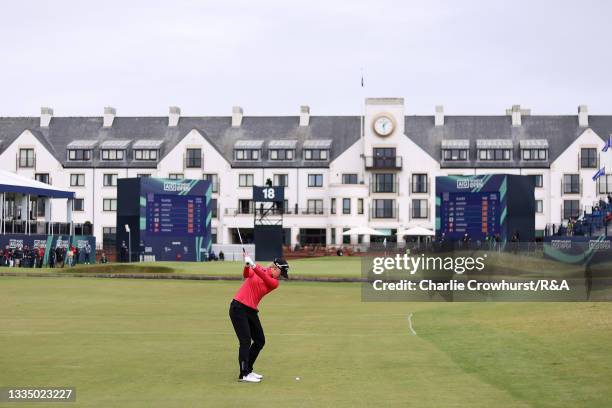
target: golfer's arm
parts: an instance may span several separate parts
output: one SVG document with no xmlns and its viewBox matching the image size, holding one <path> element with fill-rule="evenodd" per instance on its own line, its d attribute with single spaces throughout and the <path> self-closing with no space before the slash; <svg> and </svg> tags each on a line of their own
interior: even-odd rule
<svg viewBox="0 0 612 408">
<path fill-rule="evenodd" d="M 254 271 L 253 273 L 253 268 L 249 267 L 250 266 L 245 265 L 243 271 L 243 276 L 245 279 L 253 275 Z"/>
<path fill-rule="evenodd" d="M 266 269 L 257 264 L 253 269 L 256 274 L 264 281 L 265 285 L 269 288 L 274 288 L 278 287 L 278 281 L 270 276 L 267 272 Z"/>
</svg>

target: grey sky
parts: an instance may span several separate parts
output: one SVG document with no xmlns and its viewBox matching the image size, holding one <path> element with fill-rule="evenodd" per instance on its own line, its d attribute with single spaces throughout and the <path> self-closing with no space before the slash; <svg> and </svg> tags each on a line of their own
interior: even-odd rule
<svg viewBox="0 0 612 408">
<path fill-rule="evenodd" d="M 104 106 L 116 106 L 119 115 L 166 115 L 169 104 L 180 106 L 184 115 L 230 115 L 232 105 L 243 106 L 247 115 L 275 115 L 298 114 L 300 104 L 310 104 L 312 115 L 360 114 L 362 96 L 400 96 L 406 99 L 406 114 L 432 114 L 436 104 L 444 104 L 447 114 L 502 114 L 509 105 L 519 103 L 536 114 L 574 114 L 578 104 L 588 104 L 591 113 L 612 114 L 611 68 L 612 64 L 612 1 L 314 1 L 99 1 L 3 1 L 0 7 L 0 116 L 38 115 L 40 105 L 53 107 L 57 116 L 101 115 Z M 360 88 L 361 67 L 365 77 L 365 89 Z"/>
</svg>

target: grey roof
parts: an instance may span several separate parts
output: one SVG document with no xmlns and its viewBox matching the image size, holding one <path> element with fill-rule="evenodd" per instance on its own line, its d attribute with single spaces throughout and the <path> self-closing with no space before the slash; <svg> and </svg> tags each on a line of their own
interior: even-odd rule
<svg viewBox="0 0 612 408">
<path fill-rule="evenodd" d="M 234 167 L 325 167 L 360 139 L 360 116 L 310 116 L 309 126 L 299 126 L 299 116 L 265 117 L 243 117 L 241 127 L 231 127 L 231 116 L 220 117 L 181 117 L 177 126 L 168 127 L 168 117 L 115 117 L 112 127 L 104 128 L 102 117 L 53 117 L 48 128 L 39 128 L 39 117 L 0 117 L 0 140 L 5 141 L 0 147 L 0 153 L 25 131 L 29 131 L 66 167 L 94 166 L 99 167 L 157 167 L 157 162 L 133 161 L 129 146 L 126 160 L 117 162 L 100 160 L 100 154 L 93 153 L 91 161 L 74 163 L 66 160 L 68 143 L 79 140 L 97 140 L 103 142 L 114 140 L 143 141 L 143 135 L 153 140 L 164 140 L 159 150 L 161 159 L 191 131 L 197 131 Z M 549 165 L 586 129 L 579 127 L 576 115 L 558 116 L 544 116 L 532 115 L 522 117 L 522 126 L 512 127 L 510 116 L 445 116 L 445 125 L 434 127 L 434 116 L 405 116 L 405 135 L 444 167 L 540 167 Z M 259 161 L 240 162 L 234 160 L 234 143 L 240 140 L 262 140 L 269 145 L 270 141 L 297 140 L 295 157 L 294 161 L 269 161 L 265 152 Z M 493 163 L 477 161 L 477 139 L 507 139 L 512 141 L 514 151 L 511 162 Z M 520 161 L 520 140 L 545 139 L 549 144 L 549 163 Z M 456 162 L 442 161 L 441 150 L 443 141 L 469 140 L 469 160 Z M 331 139 L 330 161 L 303 161 L 303 146 L 311 144 L 313 140 L 328 144 Z M 612 132 L 612 116 L 589 115 L 589 127 L 605 141 Z"/>
<path fill-rule="evenodd" d="M 469 149 L 470 144 L 470 140 L 468 139 L 454 139 L 450 140 L 442 140 L 441 147 L 444 149 Z"/>
<path fill-rule="evenodd" d="M 272 140 L 268 142 L 268 148 L 277 149 L 295 149 L 298 142 L 297 140 Z"/>
<path fill-rule="evenodd" d="M 525 140 L 520 140 L 519 144 L 521 149 L 531 149 L 536 148 L 543 149 L 548 148 L 549 144 L 547 139 L 529 139 Z"/>
<path fill-rule="evenodd" d="M 126 149 L 129 145 L 131 142 L 131 140 L 122 140 L 110 139 L 112 140 L 107 140 L 103 141 L 100 145 L 100 148 L 105 149 Z"/>
<path fill-rule="evenodd" d="M 134 142 L 132 146 L 135 149 L 156 149 L 160 147 L 165 142 L 162 139 L 158 140 L 141 139 Z"/>
<path fill-rule="evenodd" d="M 304 141 L 303 146 L 303 148 L 314 149 L 329 149 L 334 141 L 330 139 L 324 139 L 322 140 L 308 140 Z"/>
<path fill-rule="evenodd" d="M 69 143 L 68 142 L 67 148 L 70 149 L 92 149 L 97 145 L 98 141 L 96 140 L 75 140 Z"/>
<path fill-rule="evenodd" d="M 509 149 L 513 148 L 513 141 L 510 139 L 479 139 L 475 142 L 478 149 L 489 149 L 496 148 L 505 149 Z"/>
<path fill-rule="evenodd" d="M 234 143 L 234 148 L 239 149 L 259 149 L 263 146 L 264 140 L 239 140 Z"/>
</svg>

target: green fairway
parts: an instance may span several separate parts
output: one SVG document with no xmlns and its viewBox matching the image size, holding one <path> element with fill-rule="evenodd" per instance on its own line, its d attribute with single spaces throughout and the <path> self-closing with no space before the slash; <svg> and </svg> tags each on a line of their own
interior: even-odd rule
<svg viewBox="0 0 612 408">
<path fill-rule="evenodd" d="M 361 406 L 472 407 L 604 407 L 612 400 L 612 338 L 612 305 L 605 303 L 361 303 L 360 284 L 285 282 L 259 305 L 267 342 L 255 368 L 266 376 L 261 384 L 237 383 L 237 342 L 228 317 L 228 305 L 240 282 L 0 277 L 0 386 L 76 386 L 78 403 L 64 404 L 69 407 L 350 407 Z M 411 312 L 416 336 L 410 333 L 407 318 Z M 332 260 L 330 268 L 342 268 Z M 26 403 L 1 405 L 23 407 Z"/>
</svg>

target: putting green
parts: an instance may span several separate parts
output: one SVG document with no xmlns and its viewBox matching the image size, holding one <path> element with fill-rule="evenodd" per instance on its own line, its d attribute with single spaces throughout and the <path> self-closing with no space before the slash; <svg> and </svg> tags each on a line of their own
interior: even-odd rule
<svg viewBox="0 0 612 408">
<path fill-rule="evenodd" d="M 76 386 L 78 402 L 64 405 L 70 407 L 238 407 L 323 407 L 385 406 L 454 407 L 544 407 L 607 406 L 612 398 L 611 303 L 563 303 L 361 303 L 359 284 L 285 282 L 261 303 L 261 317 L 268 341 L 255 368 L 266 376 L 261 384 L 237 383 L 237 342 L 228 317 L 228 304 L 240 282 L 131 280 L 127 279 L 0 277 L 0 386 Z M 410 333 L 407 318 L 411 312 L 416 336 Z M 21 408 L 28 404 L 2 404 Z"/>
</svg>

